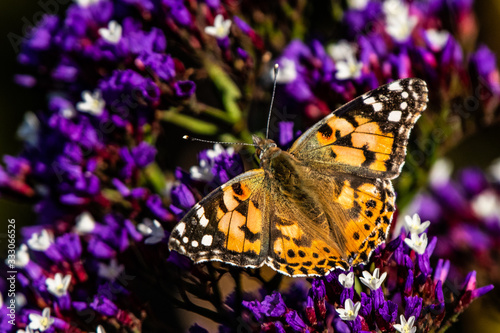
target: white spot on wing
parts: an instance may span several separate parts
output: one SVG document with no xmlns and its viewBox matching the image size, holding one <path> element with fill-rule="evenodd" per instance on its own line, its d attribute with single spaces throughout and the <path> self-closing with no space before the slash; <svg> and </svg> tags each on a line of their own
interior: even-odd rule
<svg viewBox="0 0 500 333">
<path fill-rule="evenodd" d="M 189 241 L 188 237 L 183 237 L 182 241 L 185 243 L 188 243 L 188 239 Z"/>
<path fill-rule="evenodd" d="M 399 91 L 403 89 L 399 82 L 400 81 L 395 81 L 397 82 L 392 82 L 394 83 L 389 84 L 388 89 L 392 91 Z"/>
<path fill-rule="evenodd" d="M 368 97 L 370 98 L 364 99 L 363 103 L 368 105 L 376 103 L 376 102 L 375 98 L 372 97 Z"/>
<path fill-rule="evenodd" d="M 212 243 L 213 237 L 210 235 L 204 235 L 201 241 L 201 244 L 205 246 L 210 246 Z"/>
<path fill-rule="evenodd" d="M 199 221 L 201 226 L 204 227 L 206 227 L 208 225 L 209 221 L 204 215 L 200 218 L 200 220 Z"/>
<path fill-rule="evenodd" d="M 402 95 L 402 98 L 406 98 L 405 99 L 409 97 L 409 96 L 408 92 L 404 91 L 403 91 L 401 95 Z"/>
<path fill-rule="evenodd" d="M 196 214 L 199 220 L 200 218 L 201 220 L 202 216 L 204 216 L 205 212 L 204 208 L 202 206 L 198 205 L 196 206 L 200 206 L 199 207 L 196 212 Z"/>
<path fill-rule="evenodd" d="M 405 110 L 407 107 L 407 102 L 403 102 L 400 104 L 400 108 L 403 110 Z"/>
<path fill-rule="evenodd" d="M 191 244 L 193 248 L 194 247 L 197 247 L 199 245 L 197 241 L 195 240 L 193 240 Z"/>
<path fill-rule="evenodd" d="M 182 222 L 177 225 L 176 229 L 179 234 L 179 236 L 182 236 L 183 235 L 185 230 L 185 226 L 186 226 L 184 222 Z"/>
<path fill-rule="evenodd" d="M 391 111 L 389 114 L 388 119 L 389 121 L 394 122 L 398 122 L 401 118 L 402 112 L 400 111 Z"/>
<path fill-rule="evenodd" d="M 381 103 L 376 103 L 372 105 L 375 112 L 378 112 L 382 110 L 383 108 L 383 104 Z"/>
</svg>

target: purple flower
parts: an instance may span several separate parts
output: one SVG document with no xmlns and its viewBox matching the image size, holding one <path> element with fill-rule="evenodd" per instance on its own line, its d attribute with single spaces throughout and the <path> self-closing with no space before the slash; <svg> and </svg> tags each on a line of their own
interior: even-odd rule
<svg viewBox="0 0 500 333">
<path fill-rule="evenodd" d="M 194 82 L 187 80 L 189 81 L 178 81 L 174 83 L 174 87 L 176 95 L 177 96 L 181 98 L 185 98 L 189 97 L 194 94 L 195 90 L 196 90 L 196 86 Z"/>
</svg>

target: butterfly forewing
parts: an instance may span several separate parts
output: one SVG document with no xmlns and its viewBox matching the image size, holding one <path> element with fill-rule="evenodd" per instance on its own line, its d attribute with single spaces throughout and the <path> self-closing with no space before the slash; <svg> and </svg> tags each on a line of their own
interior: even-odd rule
<svg viewBox="0 0 500 333">
<path fill-rule="evenodd" d="M 225 184 L 212 192 L 192 208 L 173 230 L 169 242 L 169 248 L 187 256 L 197 263 L 212 260 L 217 260 L 244 267 L 258 267 L 262 265 L 267 255 L 269 232 L 264 224 L 269 223 L 263 217 L 262 208 L 266 200 L 262 185 L 264 178 L 264 173 L 262 169 L 258 169 L 247 172 Z"/>
<path fill-rule="evenodd" d="M 406 147 L 411 129 L 426 107 L 428 95 L 425 82 L 419 79 L 403 79 L 380 87 L 355 99 L 341 107 L 306 131 L 288 151 L 299 159 L 313 163 L 319 163 L 328 164 L 337 170 L 370 178 L 380 178 L 391 179 L 398 176 L 405 159 Z"/>
</svg>

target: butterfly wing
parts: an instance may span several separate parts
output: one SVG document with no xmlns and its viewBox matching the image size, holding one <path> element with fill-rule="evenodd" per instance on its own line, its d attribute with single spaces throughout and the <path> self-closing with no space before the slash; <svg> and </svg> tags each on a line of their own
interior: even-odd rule
<svg viewBox="0 0 500 333">
<path fill-rule="evenodd" d="M 266 263 L 275 270 L 290 276 L 323 276 L 333 269 L 338 268 L 347 269 L 351 266 L 366 262 L 374 249 L 385 241 L 394 209 L 394 194 L 391 182 L 386 180 L 364 178 L 354 175 L 337 173 L 327 169 L 310 169 L 307 173 L 307 181 L 300 187 L 309 193 L 300 201 L 294 200 L 277 186 L 269 189 L 273 198 L 272 207 L 269 211 L 269 217 L 271 230 L 268 257 Z"/>
<path fill-rule="evenodd" d="M 259 267 L 264 263 L 267 253 L 269 236 L 268 221 L 262 218 L 263 214 L 262 210 L 266 207 L 267 196 L 262 185 L 264 178 L 264 170 L 256 169 L 245 173 L 235 178 L 213 191 L 193 207 L 174 228 L 169 239 L 169 248 L 189 257 L 196 263 L 212 260 L 220 261 L 243 267 Z"/>
<path fill-rule="evenodd" d="M 357 98 L 341 107 L 306 131 L 294 144 L 288 151 L 298 159 L 312 163 L 321 164 L 345 173 L 354 174 L 369 178 L 391 179 L 398 176 L 404 163 L 409 135 L 412 128 L 422 112 L 427 108 L 428 92 L 425 81 L 419 79 L 411 78 L 396 81 L 380 87 Z"/>
</svg>

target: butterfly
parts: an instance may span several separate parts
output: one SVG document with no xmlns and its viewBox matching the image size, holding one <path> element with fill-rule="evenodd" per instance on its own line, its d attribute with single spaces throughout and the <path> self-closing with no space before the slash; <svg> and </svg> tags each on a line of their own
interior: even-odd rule
<svg viewBox="0 0 500 333">
<path fill-rule="evenodd" d="M 367 262 L 372 252 L 381 244 L 385 242 L 395 208 L 395 195 L 391 180 L 400 174 L 405 158 L 410 132 L 427 105 L 428 91 L 425 81 L 415 78 L 395 81 L 371 91 L 342 106 L 307 130 L 296 140 L 288 151 L 281 150 L 272 140 L 253 136 L 261 167 L 244 173 L 216 189 L 194 206 L 174 227 L 169 240 L 169 248 L 187 256 L 195 262 L 218 261 L 246 268 L 257 268 L 265 264 L 279 272 L 292 277 L 307 276 L 322 276 L 337 268 L 344 269 Z"/>
</svg>

